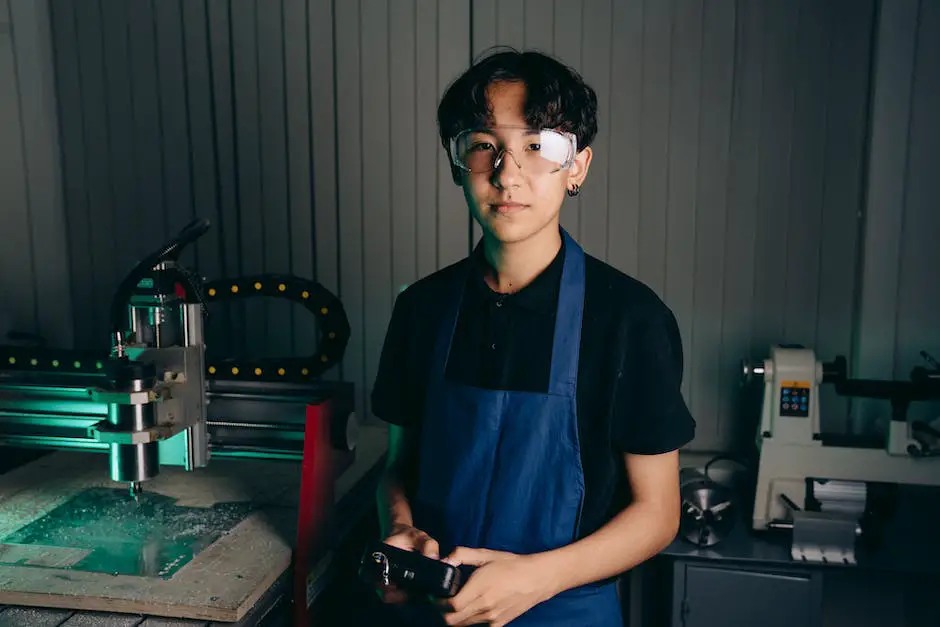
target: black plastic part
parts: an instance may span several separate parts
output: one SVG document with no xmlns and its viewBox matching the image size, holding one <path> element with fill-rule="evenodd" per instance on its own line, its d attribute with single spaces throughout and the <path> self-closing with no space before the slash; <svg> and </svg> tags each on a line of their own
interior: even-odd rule
<svg viewBox="0 0 940 627">
<path fill-rule="evenodd" d="M 41 347 L 29 347 L 0 345 L 0 371 L 31 372 L 68 375 L 73 374 L 95 374 L 102 375 L 106 374 L 105 367 L 110 358 L 110 352 L 101 350 L 61 349 Z"/>
<path fill-rule="evenodd" d="M 200 218 L 191 222 L 185 227 L 172 239 L 157 250 L 143 258 L 122 280 L 113 296 L 110 311 L 110 322 L 112 334 L 124 332 L 127 321 L 127 302 L 141 280 L 151 273 L 154 266 L 165 261 L 175 261 L 184 248 L 208 231 L 211 223 L 206 219 Z"/>
<path fill-rule="evenodd" d="M 823 363 L 823 383 L 834 383 L 840 381 L 845 380 L 847 376 L 847 361 L 844 356 L 839 355 L 831 362 L 827 362 Z"/>
<path fill-rule="evenodd" d="M 177 283 L 184 288 L 183 300 L 188 303 L 226 301 L 263 297 L 286 299 L 300 304 L 318 320 L 319 341 L 309 356 L 299 357 L 252 359 L 224 358 L 207 361 L 206 376 L 207 380 L 233 380 L 267 382 L 302 383 L 317 379 L 342 360 L 350 338 L 350 325 L 342 303 L 336 296 L 319 283 L 291 275 L 268 274 L 230 279 L 220 279 L 196 285 L 191 280 L 187 283 L 187 273 L 175 270 L 156 272 L 148 269 L 143 275 L 155 277 L 154 290 L 174 290 Z M 0 345 L 0 371 L 22 371 L 42 373 L 87 374 L 108 375 L 105 366 L 111 359 L 110 352 L 99 350 L 75 350 Z M 147 292 L 137 288 L 135 283 L 127 294 Z"/>
<path fill-rule="evenodd" d="M 112 390 L 126 390 L 130 389 L 132 381 L 141 380 L 150 385 L 157 376 L 155 364 L 133 361 L 124 357 L 109 359 L 105 364 L 105 371 Z"/>
<path fill-rule="evenodd" d="M 202 302 L 203 286 L 198 276 L 191 272 L 186 272 L 177 267 L 164 270 L 153 270 L 142 275 L 141 279 L 150 278 L 153 282 L 153 287 L 135 287 L 129 295 L 140 295 L 176 297 L 186 303 L 193 304 Z"/>
<path fill-rule="evenodd" d="M 386 566 L 389 583 L 400 589 L 412 594 L 425 595 L 440 598 L 450 598 L 458 593 L 464 582 L 464 571 L 448 563 L 427 557 L 417 552 L 403 550 L 381 542 L 372 542 L 366 546 L 360 561 L 359 575 L 362 580 L 373 585 L 381 585 Z"/>
<path fill-rule="evenodd" d="M 232 279 L 224 279 L 208 282 L 203 286 L 206 303 L 262 297 L 286 299 L 301 305 L 319 321 L 319 343 L 310 356 L 290 358 L 244 359 L 227 358 L 208 361 L 209 377 L 220 379 L 296 382 L 318 377 L 342 360 L 350 337 L 350 325 L 341 301 L 321 284 L 291 275 L 265 274 Z"/>
</svg>

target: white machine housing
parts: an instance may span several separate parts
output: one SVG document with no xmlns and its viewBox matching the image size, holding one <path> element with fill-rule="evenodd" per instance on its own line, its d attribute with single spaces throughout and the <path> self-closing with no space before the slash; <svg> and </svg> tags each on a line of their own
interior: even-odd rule
<svg viewBox="0 0 940 627">
<path fill-rule="evenodd" d="M 764 530 L 773 522 L 790 518 L 790 512 L 783 496 L 798 504 L 803 503 L 807 479 L 876 482 L 930 486 L 940 486 L 940 456 L 914 456 L 909 453 L 908 445 L 912 443 L 909 422 L 891 420 L 885 448 L 871 448 L 825 445 L 821 436 L 819 398 L 819 389 L 823 379 L 824 367 L 811 349 L 771 347 L 771 357 L 753 370 L 753 374 L 763 375 L 764 387 L 760 428 L 757 439 L 759 458 L 752 522 L 753 530 Z"/>
</svg>

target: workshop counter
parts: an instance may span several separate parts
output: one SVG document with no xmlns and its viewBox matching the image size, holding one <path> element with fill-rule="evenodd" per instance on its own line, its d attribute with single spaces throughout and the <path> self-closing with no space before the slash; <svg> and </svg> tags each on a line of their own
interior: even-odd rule
<svg viewBox="0 0 940 627">
<path fill-rule="evenodd" d="M 273 552 L 273 556 L 262 565 L 275 575 L 237 620 L 223 619 L 173 617 L 173 609 L 157 614 L 129 611 L 120 606 L 120 612 L 89 611 L 72 608 L 82 607 L 83 601 L 54 599 L 45 607 L 36 607 L 34 592 L 29 607 L 12 601 L 18 593 L 9 589 L 0 593 L 0 623 L 5 627 L 76 627 L 80 625 L 99 625 L 103 627 L 205 627 L 209 625 L 235 627 L 279 625 L 289 624 L 291 593 L 290 543 L 279 542 L 278 538 L 291 538 L 290 515 L 281 520 L 266 519 L 271 528 L 263 541 Z M 316 606 L 320 595 L 333 577 L 335 548 L 350 540 L 350 535 L 360 522 L 374 512 L 374 496 L 386 449 L 386 430 L 380 427 L 364 426 L 361 431 L 355 462 L 337 478 L 335 486 L 335 509 L 330 542 L 314 560 L 307 582 L 307 606 Z M 202 585 L 211 585 L 206 579 L 225 576 L 226 560 L 213 554 L 211 561 L 220 572 L 212 573 L 205 560 L 194 557 L 190 563 L 199 573 Z M 17 574 L 24 572 L 23 566 L 0 565 L 0 578 L 12 584 Z M 291 472 L 289 466 L 279 465 L 272 473 L 272 482 L 300 472 L 298 463 Z M 170 594 L 166 581 L 156 581 L 148 584 L 161 594 Z M 128 589 L 138 583 L 123 574 L 113 578 Z M 64 571 L 68 575 L 43 575 L 52 578 L 73 577 L 87 574 Z M 288 495 L 281 498 L 288 506 L 296 500 L 296 495 Z M 248 468 L 258 465 L 251 462 L 241 462 L 233 468 Z M 234 531 L 214 544 L 233 541 Z M 220 488 L 210 486 L 200 492 L 212 493 Z M 75 603 L 73 607 L 54 607 L 64 603 Z M 253 522 L 249 517 L 237 529 Z M 206 547 L 200 555 L 205 556 L 212 547 Z M 243 542 L 240 546 L 252 548 Z M 96 589 L 105 587 L 98 583 Z"/>
<path fill-rule="evenodd" d="M 634 627 L 720 627 L 755 624 L 755 615 L 761 627 L 817 627 L 835 625 L 902 627 L 936 626 L 931 591 L 940 585 L 940 543 L 936 535 L 936 521 L 940 520 L 940 498 L 919 488 L 905 486 L 894 514 L 885 526 L 883 542 L 871 548 L 861 544 L 856 550 L 856 564 L 808 562 L 791 559 L 789 532 L 753 532 L 742 518 L 722 541 L 711 548 L 699 548 L 679 537 L 639 573 L 642 622 Z"/>
</svg>

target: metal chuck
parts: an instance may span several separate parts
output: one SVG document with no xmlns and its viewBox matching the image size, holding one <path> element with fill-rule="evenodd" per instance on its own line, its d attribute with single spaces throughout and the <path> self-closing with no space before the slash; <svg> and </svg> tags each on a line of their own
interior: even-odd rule
<svg viewBox="0 0 940 627">
<path fill-rule="evenodd" d="M 680 475 L 682 506 L 680 522 L 680 535 L 689 542 L 703 548 L 715 545 L 728 536 L 735 524 L 736 511 L 730 490 L 708 478 L 694 469 L 683 468 Z"/>
</svg>

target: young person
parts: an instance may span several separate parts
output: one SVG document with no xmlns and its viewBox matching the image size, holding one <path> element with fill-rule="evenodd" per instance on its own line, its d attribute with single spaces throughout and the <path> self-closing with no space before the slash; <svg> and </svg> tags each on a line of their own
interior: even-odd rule
<svg viewBox="0 0 940 627">
<path fill-rule="evenodd" d="M 578 625 L 608 627 L 623 625 L 615 577 L 657 554 L 674 539 L 679 522 L 678 448 L 692 439 L 695 425 L 681 394 L 682 348 L 674 315 L 648 287 L 588 254 L 560 227 L 559 215 L 565 196 L 575 196 L 586 183 L 596 129 L 596 94 L 574 71 L 544 54 L 501 50 L 477 62 L 448 88 L 437 111 L 441 140 L 451 162 L 454 182 L 462 187 L 471 214 L 482 228 L 483 238 L 467 258 L 417 281 L 397 297 L 372 395 L 373 413 L 390 424 L 388 461 L 379 495 L 379 513 L 385 542 L 453 563 L 477 566 L 461 591 L 447 602 L 421 603 L 392 588 L 379 591 L 411 625 Z"/>
</svg>

